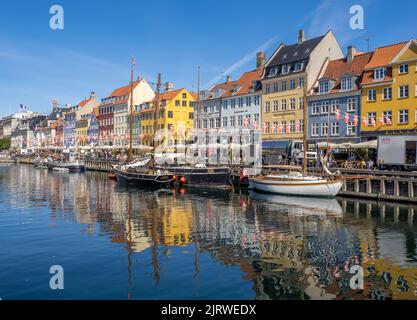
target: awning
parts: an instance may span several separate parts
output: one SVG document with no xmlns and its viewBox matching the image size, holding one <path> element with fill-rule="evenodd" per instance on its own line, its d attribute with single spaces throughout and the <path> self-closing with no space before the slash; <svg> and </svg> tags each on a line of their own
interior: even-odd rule
<svg viewBox="0 0 417 320">
<path fill-rule="evenodd" d="M 289 146 L 290 142 L 291 141 L 281 140 L 272 140 L 270 141 L 262 141 L 262 148 L 265 149 L 285 149 Z"/>
<path fill-rule="evenodd" d="M 356 149 L 377 149 L 377 140 L 369 140 L 371 141 L 360 142 L 362 143 L 353 144 L 352 143 L 351 148 Z"/>
<path fill-rule="evenodd" d="M 329 143 L 322 141 L 317 143 L 317 147 L 320 149 L 323 149 L 329 147 L 332 149 L 345 149 L 350 148 L 352 144 L 348 142 L 344 143 L 338 143 L 340 144 L 333 143 Z"/>
</svg>

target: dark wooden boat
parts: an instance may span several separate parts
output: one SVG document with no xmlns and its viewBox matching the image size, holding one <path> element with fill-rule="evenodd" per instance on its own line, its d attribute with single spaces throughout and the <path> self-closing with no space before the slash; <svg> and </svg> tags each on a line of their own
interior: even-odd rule
<svg viewBox="0 0 417 320">
<path fill-rule="evenodd" d="M 138 168 L 125 166 L 121 165 L 113 166 L 113 171 L 115 175 L 118 182 L 123 182 L 137 185 L 142 187 L 159 188 L 169 187 L 173 185 L 176 179 L 174 174 L 158 169 L 159 170 L 154 170 L 150 168 L 142 167 Z"/>
<path fill-rule="evenodd" d="M 226 187 L 230 185 L 230 169 L 226 167 L 202 167 L 180 166 L 172 166 L 167 167 L 162 167 L 177 177 L 177 182 L 182 186 L 188 186 L 186 185 L 195 186 L 222 187 Z"/>
<path fill-rule="evenodd" d="M 47 163 L 47 166 L 49 170 L 60 169 L 64 170 L 68 170 L 70 172 L 83 172 L 85 171 L 85 167 L 84 163 L 80 162 L 58 162 L 52 161 Z"/>
</svg>

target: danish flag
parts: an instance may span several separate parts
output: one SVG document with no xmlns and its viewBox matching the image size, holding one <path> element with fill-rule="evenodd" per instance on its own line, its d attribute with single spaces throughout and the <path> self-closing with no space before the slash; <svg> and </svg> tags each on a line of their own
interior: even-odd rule
<svg viewBox="0 0 417 320">
<path fill-rule="evenodd" d="M 299 127 L 300 127 L 298 123 L 295 125 L 295 131 L 298 132 L 299 132 Z"/>
<path fill-rule="evenodd" d="M 249 123 L 248 118 L 245 118 L 244 121 L 244 127 L 247 128 L 248 126 L 248 121 Z"/>
<path fill-rule="evenodd" d="M 368 121 L 367 118 L 363 118 L 362 121 L 363 126 L 366 127 L 368 125 Z"/>
<path fill-rule="evenodd" d="M 385 124 L 385 120 L 383 116 L 380 118 L 380 122 L 383 127 Z"/>
<path fill-rule="evenodd" d="M 340 120 L 340 111 L 337 107 L 335 110 L 335 116 L 337 120 Z"/>
<path fill-rule="evenodd" d="M 264 134 L 266 131 L 266 123 L 263 123 L 262 128 Z"/>
<path fill-rule="evenodd" d="M 289 123 L 287 126 L 287 132 L 291 132 L 291 126 Z"/>
<path fill-rule="evenodd" d="M 283 128 L 281 124 L 278 128 L 278 133 L 282 133 L 282 128 Z"/>
<path fill-rule="evenodd" d="M 253 125 L 254 129 L 257 130 L 258 130 L 258 124 L 256 120 Z"/>
<path fill-rule="evenodd" d="M 358 117 L 359 116 L 355 115 L 354 114 L 353 121 L 354 126 L 357 126 L 358 124 Z"/>
<path fill-rule="evenodd" d="M 376 126 L 376 122 L 374 116 L 373 118 L 372 116 L 371 121 L 372 126 L 376 127 L 374 126 Z"/>
<path fill-rule="evenodd" d="M 392 123 L 391 119 L 388 117 L 386 117 L 386 123 L 387 125 L 391 125 Z"/>
<path fill-rule="evenodd" d="M 347 113 L 345 113 L 344 117 L 344 121 L 347 125 L 349 121 L 349 114 Z"/>
</svg>

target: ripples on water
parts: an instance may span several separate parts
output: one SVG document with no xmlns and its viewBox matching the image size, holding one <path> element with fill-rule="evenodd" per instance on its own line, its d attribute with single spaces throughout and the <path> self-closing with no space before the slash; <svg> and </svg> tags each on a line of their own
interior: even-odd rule
<svg viewBox="0 0 417 320">
<path fill-rule="evenodd" d="M 84 174 L 53 173 L 30 166 L 0 166 L 0 298 L 9 299 L 215 299 L 416 299 L 417 269 L 416 228 L 415 207 L 408 205 L 396 205 L 348 199 L 311 199 L 197 189 L 149 191 L 126 187 L 108 179 L 106 174 L 88 172 Z M 349 290 L 349 267 L 354 264 L 361 264 L 365 270 L 365 288 L 361 292 Z M 49 290 L 49 267 L 56 264 L 62 265 L 65 272 L 65 289 L 60 291 Z"/>
</svg>

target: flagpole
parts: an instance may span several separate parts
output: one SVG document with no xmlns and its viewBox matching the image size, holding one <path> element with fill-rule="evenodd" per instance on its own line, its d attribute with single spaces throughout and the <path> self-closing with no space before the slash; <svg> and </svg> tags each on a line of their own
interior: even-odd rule
<svg viewBox="0 0 417 320">
<path fill-rule="evenodd" d="M 130 129 L 129 148 L 129 159 L 131 163 L 133 160 L 133 155 L 132 140 L 132 136 L 133 130 L 132 132 L 133 122 L 133 75 L 134 71 L 135 61 L 134 57 L 132 57 L 131 72 L 130 91 Z"/>
</svg>

